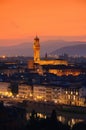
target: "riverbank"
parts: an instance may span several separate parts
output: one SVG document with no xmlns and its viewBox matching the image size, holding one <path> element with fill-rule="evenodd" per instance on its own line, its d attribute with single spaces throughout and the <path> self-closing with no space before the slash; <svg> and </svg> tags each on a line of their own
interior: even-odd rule
<svg viewBox="0 0 86 130">
<path fill-rule="evenodd" d="M 52 110 L 56 110 L 57 114 L 60 115 L 65 115 L 65 116 L 67 115 L 71 116 L 75 118 L 84 118 L 86 121 L 86 107 L 76 106 L 72 106 L 61 104 L 57 104 L 50 102 L 41 102 L 29 101 L 25 101 L 24 100 L 23 105 L 25 108 L 27 112 L 32 112 L 30 111 L 34 110 L 39 113 L 44 113 L 42 114 L 50 115 L 52 112 Z"/>
</svg>

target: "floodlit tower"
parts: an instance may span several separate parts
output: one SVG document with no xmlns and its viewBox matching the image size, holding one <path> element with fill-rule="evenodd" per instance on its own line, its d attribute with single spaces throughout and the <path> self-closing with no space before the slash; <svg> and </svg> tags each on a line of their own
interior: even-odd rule
<svg viewBox="0 0 86 130">
<path fill-rule="evenodd" d="M 33 47 L 34 53 L 34 62 L 38 63 L 40 59 L 40 49 L 39 38 L 36 36 L 34 39 L 34 43 Z"/>
</svg>

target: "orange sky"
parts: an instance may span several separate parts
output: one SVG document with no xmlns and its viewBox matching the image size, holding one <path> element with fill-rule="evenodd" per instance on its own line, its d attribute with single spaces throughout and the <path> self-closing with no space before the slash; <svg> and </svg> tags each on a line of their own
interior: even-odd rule
<svg viewBox="0 0 86 130">
<path fill-rule="evenodd" d="M 59 36 L 75 36 L 86 35 L 86 4 L 85 0 L 0 0 L 0 39 L 10 39 L 15 38 L 13 39 L 20 38 L 30 36 L 35 36 L 36 34 L 36 32 L 39 36 L 43 35 L 48 36 L 52 35 Z"/>
</svg>

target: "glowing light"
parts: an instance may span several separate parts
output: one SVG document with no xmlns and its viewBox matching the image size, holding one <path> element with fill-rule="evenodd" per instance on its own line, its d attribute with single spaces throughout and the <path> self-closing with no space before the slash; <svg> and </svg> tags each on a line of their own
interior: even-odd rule
<svg viewBox="0 0 86 130">
<path fill-rule="evenodd" d="M 32 97 L 33 96 L 31 92 L 29 96 Z"/>
<path fill-rule="evenodd" d="M 4 59 L 7 57 L 4 55 L 1 57 Z"/>
<path fill-rule="evenodd" d="M 73 94 L 72 90 L 71 92 L 71 96 Z"/>
<path fill-rule="evenodd" d="M 57 100 L 53 101 L 56 103 L 57 103 Z"/>
<path fill-rule="evenodd" d="M 66 95 L 68 93 L 66 90 Z"/>
<path fill-rule="evenodd" d="M 78 95 L 78 92 L 76 92 L 76 95 Z"/>
</svg>

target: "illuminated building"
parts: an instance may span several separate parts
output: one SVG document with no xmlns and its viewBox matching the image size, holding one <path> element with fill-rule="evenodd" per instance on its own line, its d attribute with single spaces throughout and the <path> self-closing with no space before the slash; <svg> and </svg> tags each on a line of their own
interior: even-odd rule
<svg viewBox="0 0 86 130">
<path fill-rule="evenodd" d="M 32 90 L 30 85 L 22 84 L 18 86 L 18 96 L 22 98 L 30 98 L 32 95 Z"/>
<path fill-rule="evenodd" d="M 33 94 L 34 101 L 35 100 L 40 101 L 45 101 L 46 99 L 46 87 L 41 85 L 34 85 Z"/>
<path fill-rule="evenodd" d="M 44 84 L 46 85 L 34 85 L 33 94 L 33 99 L 37 101 L 48 101 L 56 103 L 59 103 L 61 91 L 61 88 L 57 86 L 50 85 Z"/>
<path fill-rule="evenodd" d="M 33 100 L 40 101 L 47 101 L 55 103 L 65 104 L 69 105 L 82 106 L 86 106 L 86 89 L 85 87 L 77 86 L 73 87 L 75 86 L 69 87 L 61 87 L 53 85 L 48 85 L 44 84 L 46 85 L 34 85 L 33 94 Z"/>
<path fill-rule="evenodd" d="M 34 51 L 34 61 L 35 63 L 39 63 L 40 59 L 40 49 L 39 38 L 36 36 L 34 39 L 34 43 L 33 47 Z"/>
<path fill-rule="evenodd" d="M 67 61 L 65 60 L 58 59 L 56 60 L 51 60 L 47 59 L 43 60 L 40 59 L 40 47 L 39 38 L 36 36 L 34 39 L 34 43 L 33 47 L 34 53 L 34 63 L 37 63 L 41 65 L 68 65 Z"/>
<path fill-rule="evenodd" d="M 42 67 L 46 66 L 48 68 L 48 72 L 51 73 L 55 74 L 59 76 L 66 75 L 66 76 L 70 75 L 77 76 L 81 74 L 82 72 L 79 68 L 75 68 L 72 66 L 68 66 L 68 62 L 66 60 L 60 59 L 48 59 L 48 58 L 46 54 L 46 56 L 47 58 L 43 59 L 40 58 L 40 47 L 39 38 L 36 36 L 34 39 L 33 49 L 34 53 L 34 60 L 30 60 L 28 63 L 28 67 L 29 69 L 33 69 L 35 68 L 38 73 L 43 75 L 44 71 L 44 68 Z"/>
<path fill-rule="evenodd" d="M 34 83 L 33 88 L 33 92 L 32 89 L 30 85 L 22 84 L 18 86 L 19 91 L 18 92 L 18 97 L 21 98 L 26 99 L 24 98 L 29 99 L 31 99 L 37 101 L 48 102 L 46 101 L 55 103 L 60 104 L 72 105 L 77 106 L 86 106 L 86 88 L 84 87 L 79 86 L 77 85 L 73 86 L 73 85 L 69 87 L 65 87 L 64 85 L 64 87 L 53 85 L 45 84 L 35 85 Z"/>
<path fill-rule="evenodd" d="M 75 85 L 76 86 L 67 87 L 63 88 L 62 99 L 62 101 L 64 104 L 71 105 L 81 106 L 85 106 L 86 105 L 85 101 L 86 103 L 85 99 L 86 101 L 85 97 L 86 99 L 86 88 L 84 87 L 79 86 Z"/>
<path fill-rule="evenodd" d="M 49 71 L 47 72 L 55 74 L 59 76 L 61 76 L 66 75 L 66 76 L 70 75 L 77 76 L 81 74 L 81 70 L 79 69 L 74 68 L 70 66 L 61 66 L 63 67 L 59 66 L 59 68 L 57 65 L 55 69 L 55 66 L 51 66 L 53 67 L 49 68 Z"/>
<path fill-rule="evenodd" d="M 33 49 L 34 53 L 34 60 L 30 60 L 28 63 L 28 68 L 30 69 L 34 69 L 35 68 L 39 74 L 43 74 L 43 70 L 44 71 L 42 67 L 44 66 L 48 66 L 48 72 L 51 73 L 55 74 L 59 76 L 66 75 L 66 76 L 70 75 L 77 76 L 80 74 L 81 74 L 81 70 L 79 69 L 74 68 L 70 66 L 68 66 L 68 62 L 66 60 L 60 59 L 48 59 L 48 58 L 46 55 L 47 58 L 43 59 L 40 58 L 40 45 L 39 38 L 36 36 L 34 39 Z M 58 67 L 57 69 L 58 66 L 63 66 L 59 68 Z M 36 68 L 37 65 L 38 68 Z"/>
<path fill-rule="evenodd" d="M 0 96 L 2 97 L 7 96 L 8 97 L 12 96 L 12 93 L 10 87 L 10 83 L 4 82 L 0 82 Z"/>
<path fill-rule="evenodd" d="M 42 74 L 47 72 L 50 73 L 54 74 L 58 76 L 61 76 L 66 75 L 66 76 L 70 75 L 77 76 L 81 74 L 82 74 L 82 72 L 79 68 L 70 66 L 60 65 L 38 65 L 38 67 L 37 65 L 38 69 L 36 69 L 39 74 Z"/>
</svg>

